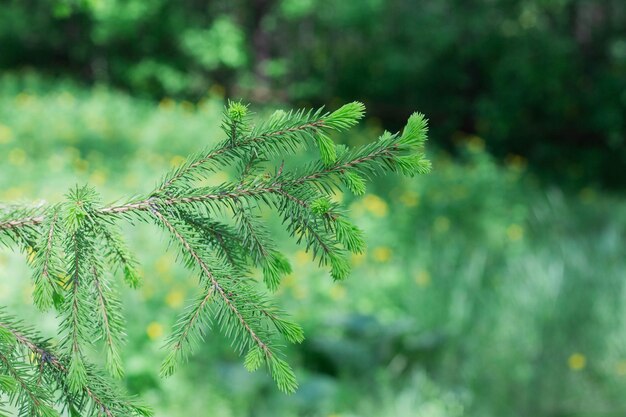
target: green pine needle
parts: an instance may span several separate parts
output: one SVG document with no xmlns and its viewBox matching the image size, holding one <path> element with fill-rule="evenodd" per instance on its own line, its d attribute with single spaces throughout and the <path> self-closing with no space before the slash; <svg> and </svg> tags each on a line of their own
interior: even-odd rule
<svg viewBox="0 0 626 417">
<path fill-rule="evenodd" d="M 321 160 L 328 166 L 335 162 L 337 158 L 335 146 L 334 142 L 330 138 L 324 134 L 320 133 L 317 138 L 317 144 L 319 148 Z"/>
<path fill-rule="evenodd" d="M 276 291 L 280 284 L 282 277 L 292 272 L 291 266 L 287 258 L 281 252 L 274 251 L 263 260 L 263 275 L 264 281 L 270 291 Z"/>
<path fill-rule="evenodd" d="M 318 198 L 311 203 L 311 211 L 315 214 L 320 215 L 324 215 L 328 214 L 332 207 L 332 201 L 326 196 Z"/>
<path fill-rule="evenodd" d="M 427 138 L 428 128 L 428 122 L 424 115 L 418 112 L 415 112 L 409 118 L 407 124 L 400 139 L 401 143 L 419 148 L 422 148 Z"/>
<path fill-rule="evenodd" d="M 277 317 L 272 320 L 274 324 L 278 330 L 289 342 L 298 344 L 303 342 L 305 337 L 304 332 L 301 326 L 296 323 L 283 319 Z"/>
<path fill-rule="evenodd" d="M 233 102 L 229 101 L 227 111 L 228 116 L 234 121 L 240 122 L 244 120 L 244 119 L 248 113 L 248 105 L 245 105 L 240 102 Z"/>
<path fill-rule="evenodd" d="M 0 375 L 0 391 L 1 391 L 7 394 L 13 394 L 18 388 L 18 381 L 15 380 L 12 376 L 8 375 Z"/>
<path fill-rule="evenodd" d="M 359 196 L 365 194 L 366 189 L 366 185 L 365 181 L 358 173 L 351 171 L 345 171 L 342 178 L 345 184 L 348 188 L 354 195 Z"/>
<path fill-rule="evenodd" d="M 271 374 L 279 389 L 284 392 L 290 394 L 295 392 L 298 386 L 294 372 L 287 362 L 274 356 L 269 359 L 269 365 Z"/>
<path fill-rule="evenodd" d="M 244 360 L 244 366 L 249 372 L 253 372 L 260 368 L 265 361 L 265 356 L 263 351 L 259 347 L 255 346 L 256 347 L 251 348 L 247 354 Z"/>
<path fill-rule="evenodd" d="M 79 185 L 68 192 L 64 203 L 47 206 L 3 208 L 0 212 L 0 244 L 16 248 L 27 255 L 33 274 L 35 304 L 42 310 L 56 308 L 60 321 L 58 346 L 52 347 L 28 328 L 0 311 L 0 390 L 9 396 L 22 414 L 43 417 L 59 416 L 53 400 L 60 394 L 59 409 L 72 416 L 149 416 L 151 411 L 133 400 L 114 381 L 87 359 L 104 350 L 105 369 L 112 377 L 122 377 L 125 324 L 115 274 L 121 275 L 131 289 L 140 286 L 139 263 L 126 244 L 118 223 L 152 222 L 169 237 L 181 263 L 200 280 L 198 296 L 184 309 L 167 340 L 161 376 L 170 376 L 194 353 L 211 330 L 221 331 L 240 355 L 245 354 L 244 366 L 252 372 L 265 364 L 278 389 L 290 394 L 297 389 L 295 374 L 283 357 L 281 342 L 302 343 L 305 335 L 300 325 L 289 320 L 274 303 L 269 293 L 277 291 L 284 276 L 293 272 L 288 260 L 280 251 L 266 218 L 269 212 L 283 221 L 284 230 L 323 266 L 329 267 L 333 280 L 345 280 L 350 272 L 349 253 L 362 253 L 366 242 L 362 231 L 348 220 L 346 213 L 331 197 L 345 186 L 356 195 L 364 195 L 369 179 L 392 172 L 408 176 L 430 172 L 431 166 L 423 151 L 429 124 L 421 113 L 412 114 L 402 134 L 383 133 L 378 140 L 358 147 L 337 146 L 329 136 L 332 131 L 343 131 L 355 125 L 364 116 L 364 104 L 354 101 L 330 113 L 319 110 L 276 111 L 265 121 L 255 124 L 245 103 L 228 101 L 221 127 L 226 137 L 214 147 L 190 156 L 186 162 L 167 173 L 156 188 L 146 195 L 112 205 L 103 205 L 94 188 Z M 233 180 L 214 187 L 201 187 L 210 173 L 233 166 L 238 174 Z M 317 145 L 320 157 L 294 168 L 285 168 L 284 159 Z M 260 288 L 252 272 L 260 267 L 268 292 Z M 32 377 L 43 367 L 47 376 L 37 383 Z"/>
<path fill-rule="evenodd" d="M 346 256 L 342 254 L 333 253 L 330 257 L 331 270 L 331 274 L 332 278 L 336 281 L 340 281 L 346 279 L 350 272 L 350 264 Z"/>
<path fill-rule="evenodd" d="M 87 371 L 84 363 L 82 357 L 77 353 L 72 355 L 72 359 L 70 363 L 67 377 L 67 381 L 68 387 L 70 392 L 75 393 L 79 393 L 83 390 L 86 385 L 87 381 Z"/>
<path fill-rule="evenodd" d="M 336 130 L 346 130 L 357 124 L 360 119 L 365 115 L 365 107 L 363 103 L 359 102 L 353 102 L 345 105 L 335 111 L 326 119 L 325 124 L 330 127 Z"/>
<path fill-rule="evenodd" d="M 358 253 L 362 253 L 365 248 L 365 241 L 363 237 L 363 232 L 359 228 L 342 218 L 338 218 L 335 223 L 337 240 L 345 246 L 350 252 L 358 254 Z"/>
<path fill-rule="evenodd" d="M 125 264 L 123 267 L 124 280 L 130 288 L 135 289 L 141 287 L 142 283 L 142 278 L 139 272 L 135 268 L 135 267 L 131 265 Z"/>
<path fill-rule="evenodd" d="M 16 338 L 14 333 L 11 332 L 4 327 L 0 327 L 0 343 L 4 344 L 5 345 L 12 345 L 16 342 Z"/>
</svg>

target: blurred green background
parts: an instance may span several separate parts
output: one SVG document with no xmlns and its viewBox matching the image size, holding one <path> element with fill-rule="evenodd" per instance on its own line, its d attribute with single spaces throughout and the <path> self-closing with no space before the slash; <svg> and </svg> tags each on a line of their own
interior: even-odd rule
<svg viewBox="0 0 626 417">
<path fill-rule="evenodd" d="M 345 102 L 362 99 L 369 108 L 368 118 L 354 131 L 335 140 L 354 145 L 374 140 L 385 128 L 397 130 L 415 109 L 426 113 L 432 123 L 429 155 L 435 167 L 431 175 L 413 179 L 389 176 L 371 184 L 365 197 L 341 196 L 356 223 L 366 231 L 367 253 L 353 258 L 354 272 L 347 282 L 336 284 L 302 251 L 287 242 L 282 246 L 295 268 L 276 297 L 306 329 L 307 341 L 288 352 L 302 385 L 294 396 L 281 395 L 264 372 L 248 374 L 223 338 L 214 332 L 188 365 L 172 379 L 160 380 L 157 375 L 164 340 L 186 300 L 194 295 L 195 278 L 183 270 L 148 226 L 127 227 L 127 237 L 142 261 L 146 283 L 140 291 L 125 293 L 129 340 L 124 356 L 128 371 L 124 384 L 155 408 L 158 416 L 254 416 L 583 417 L 626 416 L 626 2 L 620 0 L 233 0 L 229 2 L 188 0 L 0 0 L 0 202 L 58 202 L 73 184 L 89 182 L 109 200 L 149 190 L 166 169 L 183 161 L 186 155 L 221 139 L 220 116 L 226 98 L 244 98 L 261 117 L 277 108 L 326 105 L 332 109 Z M 0 253 L 0 301 L 53 337 L 56 319 L 36 313 L 30 299 L 29 274 L 21 255 Z M 215 183 L 226 180 L 225 174 L 215 174 Z"/>
</svg>

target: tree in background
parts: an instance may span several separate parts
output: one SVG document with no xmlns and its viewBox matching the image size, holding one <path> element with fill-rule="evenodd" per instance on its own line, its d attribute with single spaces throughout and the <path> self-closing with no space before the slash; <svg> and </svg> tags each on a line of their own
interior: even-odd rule
<svg viewBox="0 0 626 417">
<path fill-rule="evenodd" d="M 153 98 L 169 96 L 197 99 L 210 89 L 265 102 L 269 99 L 320 104 L 356 96 L 365 99 L 374 115 L 397 127 L 414 107 L 425 109 L 436 127 L 433 134 L 441 145 L 451 145 L 455 139 L 473 133 L 485 139 L 490 150 L 503 157 L 513 153 L 530 157 L 538 166 L 563 176 L 599 180 L 611 185 L 624 182 L 619 167 L 625 162 L 626 104 L 622 93 L 626 88 L 626 5 L 620 0 L 509 1 L 505 0 L 366 0 L 337 2 L 326 0 L 237 0 L 230 2 L 199 2 L 195 0 L 48 0 L 9 0 L 0 9 L 0 69 L 32 67 L 54 74 L 71 74 L 84 80 L 110 83 Z"/>
</svg>

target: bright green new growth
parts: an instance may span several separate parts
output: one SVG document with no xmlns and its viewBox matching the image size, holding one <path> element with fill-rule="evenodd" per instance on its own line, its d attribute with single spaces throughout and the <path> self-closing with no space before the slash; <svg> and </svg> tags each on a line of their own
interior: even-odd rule
<svg viewBox="0 0 626 417">
<path fill-rule="evenodd" d="M 250 271 L 259 267 L 264 285 L 271 293 L 278 288 L 283 277 L 292 271 L 287 258 L 279 251 L 258 210 L 269 209 L 278 215 L 287 231 L 317 259 L 320 265 L 328 267 L 334 280 L 346 279 L 350 270 L 347 254 L 363 252 L 365 244 L 361 231 L 349 221 L 343 208 L 330 197 L 343 186 L 358 195 L 364 194 L 366 180 L 389 171 L 409 175 L 428 172 L 431 167 L 423 152 L 428 123 L 420 113 L 412 115 L 402 135 L 385 132 L 377 141 L 358 148 L 336 147 L 328 135 L 333 131 L 343 131 L 355 125 L 365 112 L 362 103 L 350 103 L 331 113 L 316 111 L 277 111 L 264 123 L 253 125 L 247 105 L 229 101 L 222 125 L 226 138 L 215 147 L 192 156 L 183 164 L 166 175 L 152 192 L 121 204 L 103 205 L 94 189 L 86 186 L 70 190 L 64 203 L 37 207 L 7 207 L 0 210 L 0 243 L 24 250 L 33 269 L 34 303 L 42 310 L 55 309 L 60 320 L 60 342 L 54 346 L 0 309 L 0 393 L 25 416 L 59 416 L 58 410 L 68 410 L 71 415 L 97 415 L 114 416 L 147 415 L 151 412 L 127 396 L 87 358 L 95 339 L 105 353 L 107 373 L 114 377 L 123 377 L 121 350 L 125 337 L 124 318 L 118 296 L 115 272 L 133 289 L 140 285 L 137 262 L 125 244 L 118 223 L 140 220 L 156 224 L 172 242 L 181 262 L 199 278 L 198 295 L 181 314 L 166 344 L 168 350 L 161 367 L 161 375 L 169 376 L 191 355 L 211 328 L 224 332 L 238 353 L 245 356 L 244 365 L 251 372 L 265 365 L 280 390 L 293 393 L 297 386 L 295 375 L 280 350 L 283 342 L 302 343 L 304 332 L 261 289 Z M 320 160 L 295 169 L 284 168 L 284 158 L 312 146 L 319 148 Z M 212 188 L 197 185 L 211 173 L 229 167 L 237 167 L 236 179 Z"/>
</svg>

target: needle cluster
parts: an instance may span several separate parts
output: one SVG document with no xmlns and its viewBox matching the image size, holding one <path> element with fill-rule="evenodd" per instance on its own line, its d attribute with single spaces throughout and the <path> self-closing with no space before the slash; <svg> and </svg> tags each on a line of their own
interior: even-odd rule
<svg viewBox="0 0 626 417">
<path fill-rule="evenodd" d="M 23 250 L 33 271 L 33 297 L 35 305 L 43 311 L 54 309 L 60 320 L 58 344 L 44 340 L 33 330 L 0 309 L 0 391 L 7 402 L 20 409 L 20 416 L 58 417 L 63 410 L 71 415 L 102 416 L 147 416 L 152 412 L 124 393 L 113 380 L 124 375 L 121 351 L 125 337 L 125 320 L 119 297 L 118 275 L 131 289 L 141 285 L 137 262 L 125 243 L 120 224 L 127 226 L 139 221 L 152 223 L 164 232 L 181 261 L 198 279 L 198 294 L 182 312 L 166 343 L 167 351 L 160 370 L 163 377 L 171 375 L 197 348 L 211 329 L 219 330 L 228 337 L 250 371 L 265 367 L 281 391 L 293 392 L 297 386 L 295 375 L 281 351 L 285 343 L 302 343 L 304 332 L 270 297 L 291 270 L 289 261 L 280 251 L 260 211 L 271 210 L 280 218 L 287 232 L 339 281 L 350 274 L 349 253 L 361 253 L 365 244 L 361 231 L 349 221 L 344 209 L 330 197 L 343 187 L 358 195 L 363 193 L 371 177 L 391 172 L 412 176 L 429 172 L 431 166 L 424 153 L 428 122 L 419 112 L 412 115 L 402 133 L 384 133 L 377 141 L 354 149 L 336 145 L 330 137 L 333 131 L 344 131 L 355 125 L 365 112 L 362 103 L 350 103 L 333 112 L 315 111 L 277 111 L 261 124 L 253 124 L 247 105 L 230 102 L 225 109 L 222 126 L 225 137 L 219 144 L 189 157 L 185 163 L 166 174 L 150 193 L 118 204 L 104 205 L 93 188 L 86 186 L 71 189 L 63 203 L 30 207 L 0 206 L 0 244 Z M 285 168 L 285 158 L 313 147 L 320 153 L 314 162 L 295 168 Z M 234 180 L 210 188 L 201 184 L 212 172 L 235 168 Z M 94 344 L 105 352 L 105 369 L 101 370 L 88 359 Z M 252 271 L 263 271 L 259 280 Z"/>
</svg>

